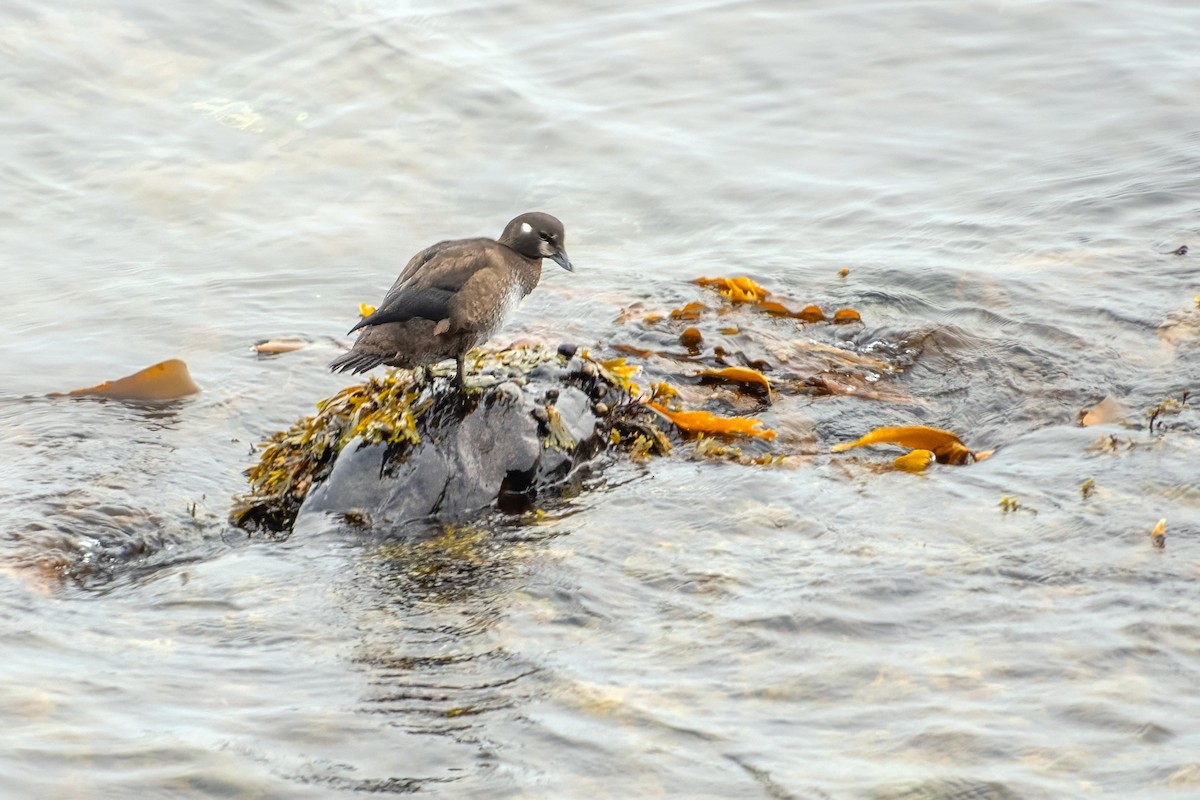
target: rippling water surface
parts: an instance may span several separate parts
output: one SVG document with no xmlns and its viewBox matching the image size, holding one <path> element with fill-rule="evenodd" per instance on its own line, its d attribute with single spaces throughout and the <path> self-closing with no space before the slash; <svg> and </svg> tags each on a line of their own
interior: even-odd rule
<svg viewBox="0 0 1200 800">
<path fill-rule="evenodd" d="M 1150 434 L 1145 411 L 1200 384 L 1197 255 L 1171 255 L 1182 244 L 1200 245 L 1200 8 L 1184 2 L 667 2 L 655 4 L 358 3 L 16 3 L 0 11 L 3 279 L 0 358 L 0 782 L 5 797 L 325 797 L 358 791 L 453 797 L 1051 798 L 1077 796 L 1190 798 L 1200 791 L 1200 423 L 1193 401 Z M 576 275 L 549 271 L 504 335 L 596 344 L 636 340 L 618 313 L 637 301 L 666 308 L 696 297 L 695 276 L 747 274 L 794 301 L 861 310 L 861 328 L 769 323 L 770 335 L 883 353 L 908 367 L 890 382 L 908 401 L 784 396 L 765 413 L 791 463 L 773 470 L 676 458 L 613 467 L 602 486 L 528 526 L 463 531 L 425 542 L 309 530 L 281 542 L 247 537 L 224 522 L 255 444 L 346 383 L 323 370 L 363 302 L 377 301 L 411 252 L 445 237 L 496 234 L 511 215 L 536 208 L 564 219 Z M 830 456 L 827 448 L 882 424 L 951 427 L 991 460 L 914 475 L 877 469 L 890 455 Z M 46 396 L 183 357 L 204 393 L 163 407 Z M 1112 424 L 1081 429 L 1076 415 L 1108 395 L 1126 409 Z M 306 337 L 310 348 L 266 360 L 252 353 L 257 339 Z M 1166 548 L 1152 548 L 1148 531 L 1166 518 Z"/>
</svg>

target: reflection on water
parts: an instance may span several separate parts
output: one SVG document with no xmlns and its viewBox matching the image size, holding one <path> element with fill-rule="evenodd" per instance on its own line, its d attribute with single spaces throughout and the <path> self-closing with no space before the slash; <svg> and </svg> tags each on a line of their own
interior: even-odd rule
<svg viewBox="0 0 1200 800">
<path fill-rule="evenodd" d="M 0 711 L 10 735 L 0 775 L 7 796 L 323 797 L 350 791 L 470 797 L 1182 797 L 1200 788 L 1196 558 L 1200 418 L 1191 399 L 1148 432 L 1146 411 L 1200 384 L 1200 327 L 1193 252 L 1200 134 L 1194 100 L 1196 8 L 1155 0 L 1085 8 L 1069 4 L 681 2 L 570 7 L 345 3 L 160 8 L 119 0 L 85 7 L 8 3 L 0 13 L 6 203 L 0 214 L 7 263 L 0 358 Z M 845 347 L 884 360 L 868 395 L 785 394 L 761 413 L 798 457 L 776 470 L 676 458 L 613 467 L 595 489 L 538 523 L 384 535 L 316 524 L 283 541 L 250 540 L 224 522 L 255 445 L 343 385 L 323 368 L 363 302 L 381 295 L 410 254 L 439 239 L 480 234 L 531 208 L 552 212 L 570 227 L 578 274 L 547 276 L 503 335 L 663 349 L 676 343 L 622 321 L 622 309 L 675 307 L 697 276 L 747 274 L 787 299 L 861 311 L 864 325 L 837 328 L 778 320 L 721 343 L 786 375 L 818 348 Z M 826 449 L 884 424 L 950 427 L 974 450 L 998 449 L 989 461 L 912 476 L 878 469 L 895 455 L 877 448 L 831 458 Z M 202 394 L 162 407 L 47 397 L 170 358 L 185 359 Z M 1110 396 L 1128 411 L 1114 422 L 1082 429 L 1077 414 Z M 295 336 L 312 345 L 265 360 L 251 345 Z M 1155 549 L 1148 534 L 1165 517 L 1165 548 Z"/>
</svg>

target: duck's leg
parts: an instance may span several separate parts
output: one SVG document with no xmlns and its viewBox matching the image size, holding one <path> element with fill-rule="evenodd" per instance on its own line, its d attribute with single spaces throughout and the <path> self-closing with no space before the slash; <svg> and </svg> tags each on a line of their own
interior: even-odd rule
<svg viewBox="0 0 1200 800">
<path fill-rule="evenodd" d="M 456 357 L 457 372 L 456 373 L 456 384 L 459 391 L 466 392 L 467 388 L 464 375 L 465 363 L 465 351 L 459 353 Z"/>
</svg>

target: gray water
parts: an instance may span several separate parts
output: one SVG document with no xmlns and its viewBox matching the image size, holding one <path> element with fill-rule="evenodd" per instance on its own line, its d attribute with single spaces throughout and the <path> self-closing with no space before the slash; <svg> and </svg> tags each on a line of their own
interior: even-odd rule
<svg viewBox="0 0 1200 800">
<path fill-rule="evenodd" d="M 0 9 L 3 308 L 0 324 L 0 792 L 6 798 L 213 797 L 308 798 L 367 792 L 453 797 L 933 798 L 1191 797 L 1200 792 L 1200 424 L 1193 404 L 1148 433 L 1145 410 L 1200 383 L 1197 258 L 1169 253 L 1200 242 L 1200 7 L 1188 2 L 670 2 L 655 4 L 354 3 L 17 3 Z M 282 541 L 249 536 L 224 522 L 254 445 L 348 382 L 323 370 L 364 302 L 376 303 L 410 254 L 442 238 L 496 234 L 512 215 L 537 208 L 563 219 L 576 275 L 550 269 L 503 336 L 604 345 L 646 338 L 617 318 L 633 302 L 661 310 L 697 298 L 696 276 L 748 274 L 795 302 L 859 309 L 865 324 L 851 330 L 773 322 L 772 335 L 888 353 L 912 367 L 890 381 L 910 402 L 791 395 L 764 412 L 790 465 L 770 470 L 679 457 L 613 467 L 605 483 L 532 524 L 460 532 L 427 545 L 310 529 Z M 991 460 L 914 475 L 877 470 L 894 452 L 828 455 L 828 447 L 884 424 L 950 427 Z M 102 382 L 170 357 L 186 359 L 202 394 L 157 407 L 46 394 Z M 1116 423 L 1081 429 L 1077 413 L 1110 395 L 1128 410 Z M 256 340 L 303 336 L 312 346 L 267 360 L 253 353 Z M 1157 519 L 1168 520 L 1165 549 L 1149 544 Z"/>
</svg>

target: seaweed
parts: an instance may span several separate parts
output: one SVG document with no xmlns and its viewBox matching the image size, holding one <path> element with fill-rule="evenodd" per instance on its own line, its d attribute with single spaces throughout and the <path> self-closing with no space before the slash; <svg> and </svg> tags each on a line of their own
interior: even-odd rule
<svg viewBox="0 0 1200 800">
<path fill-rule="evenodd" d="M 433 404 L 433 398 L 421 391 L 427 386 L 417 381 L 412 370 L 393 370 L 382 376 L 369 378 L 365 383 L 347 388 L 317 404 L 317 412 L 298 421 L 259 446 L 261 453 L 257 463 L 245 470 L 250 486 L 249 493 L 234 498 L 231 521 L 241 527 L 278 531 L 289 528 L 309 490 L 327 477 L 337 456 L 348 443 L 360 438 L 363 444 L 385 444 L 399 452 L 420 442 L 417 422 Z"/>
</svg>

